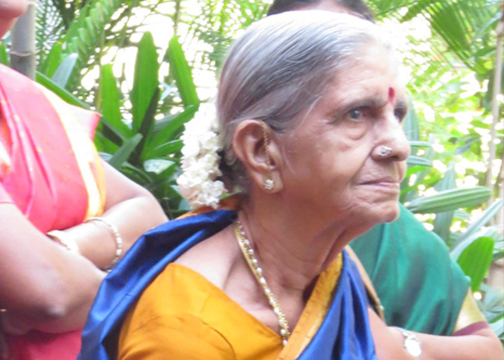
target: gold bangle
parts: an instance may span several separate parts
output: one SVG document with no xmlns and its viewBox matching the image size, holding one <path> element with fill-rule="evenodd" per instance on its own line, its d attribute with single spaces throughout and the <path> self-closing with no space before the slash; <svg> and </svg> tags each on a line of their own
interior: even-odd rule
<svg viewBox="0 0 504 360">
<path fill-rule="evenodd" d="M 123 250 L 122 247 L 122 239 L 120 235 L 119 231 L 116 226 L 113 225 L 104 219 L 100 217 L 90 217 L 85 221 L 86 223 L 91 222 L 99 222 L 103 224 L 109 228 L 111 232 L 115 242 L 116 246 L 116 251 L 113 259 L 110 264 L 102 269 L 107 271 L 112 269 L 116 265 L 119 260 Z"/>
<path fill-rule="evenodd" d="M 80 250 L 77 244 L 73 238 L 64 232 L 59 230 L 51 230 L 53 231 L 49 231 L 46 235 L 53 240 L 57 242 L 64 247 L 69 251 L 74 253 L 80 255 Z"/>
</svg>

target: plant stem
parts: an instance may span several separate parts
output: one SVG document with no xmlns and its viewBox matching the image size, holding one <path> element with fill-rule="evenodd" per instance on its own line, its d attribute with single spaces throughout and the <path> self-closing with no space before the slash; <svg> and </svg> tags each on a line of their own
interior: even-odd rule
<svg viewBox="0 0 504 360">
<path fill-rule="evenodd" d="M 10 54 L 11 58 L 11 67 L 34 80 L 35 77 L 36 63 L 35 38 L 35 17 L 37 4 L 35 0 L 30 0 L 26 13 L 18 19 L 12 30 L 12 49 Z"/>
<path fill-rule="evenodd" d="M 496 34 L 497 32 L 496 51 L 496 58 L 494 76 L 494 82 L 492 98 L 492 124 L 490 134 L 491 137 L 489 147 L 489 155 L 486 179 L 486 186 L 492 190 L 493 176 L 492 172 L 493 168 L 493 164 L 496 154 L 496 146 L 495 141 L 497 134 L 496 128 L 499 118 L 499 95 L 501 91 L 502 63 L 502 42 L 504 30 L 504 11 L 497 25 Z M 492 203 L 494 198 L 493 193 L 491 197 L 488 201 L 488 204 Z"/>
</svg>

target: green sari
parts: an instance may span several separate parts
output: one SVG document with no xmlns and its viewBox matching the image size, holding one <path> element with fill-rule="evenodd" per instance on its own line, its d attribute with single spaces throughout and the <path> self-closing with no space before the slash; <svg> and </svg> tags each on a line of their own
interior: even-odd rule
<svg viewBox="0 0 504 360">
<path fill-rule="evenodd" d="M 437 235 L 426 230 L 413 214 L 402 206 L 399 219 L 392 223 L 379 225 L 360 237 L 352 241 L 350 245 L 366 270 L 380 298 L 387 324 L 401 327 L 414 331 L 439 335 L 450 335 L 453 331 L 465 297 L 468 291 L 468 281 L 458 265 L 450 258 L 446 245 Z"/>
</svg>

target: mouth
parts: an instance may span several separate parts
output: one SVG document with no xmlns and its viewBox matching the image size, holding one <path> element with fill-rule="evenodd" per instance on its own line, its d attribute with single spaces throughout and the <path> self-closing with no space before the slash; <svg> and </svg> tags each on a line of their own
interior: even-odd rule
<svg viewBox="0 0 504 360">
<path fill-rule="evenodd" d="M 361 182 L 360 185 L 370 186 L 374 186 L 384 188 L 395 189 L 399 189 L 400 187 L 400 182 L 397 178 L 389 177 L 382 177 L 384 178 L 380 178 L 368 180 Z"/>
</svg>

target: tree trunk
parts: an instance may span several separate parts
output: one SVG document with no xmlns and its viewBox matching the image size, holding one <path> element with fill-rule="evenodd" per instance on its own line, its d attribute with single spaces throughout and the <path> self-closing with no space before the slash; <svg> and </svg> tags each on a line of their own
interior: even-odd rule
<svg viewBox="0 0 504 360">
<path fill-rule="evenodd" d="M 36 63 L 35 30 L 35 21 L 36 7 L 37 5 L 35 0 L 30 0 L 26 13 L 18 19 L 11 32 L 12 38 L 12 46 L 10 54 L 11 60 L 11 67 L 32 79 L 35 79 Z"/>
</svg>

